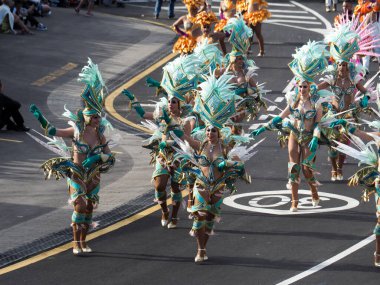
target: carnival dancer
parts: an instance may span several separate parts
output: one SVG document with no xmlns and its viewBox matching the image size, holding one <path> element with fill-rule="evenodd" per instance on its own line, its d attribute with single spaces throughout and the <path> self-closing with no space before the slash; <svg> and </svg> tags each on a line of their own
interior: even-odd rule
<svg viewBox="0 0 380 285">
<path fill-rule="evenodd" d="M 353 63 L 352 60 L 355 56 L 378 55 L 371 51 L 377 44 L 378 40 L 372 36 L 373 29 L 366 25 L 362 25 L 355 16 L 350 20 L 346 14 L 332 32 L 325 37 L 325 43 L 329 44 L 332 63 L 325 72 L 329 74 L 320 80 L 324 81 L 318 85 L 318 89 L 324 89 L 330 87 L 335 96 L 333 100 L 327 108 L 331 113 L 338 114 L 336 118 L 352 119 L 358 123 L 358 114 L 368 106 L 368 100 L 372 97 L 376 97 L 372 89 L 363 85 L 364 81 L 365 69 L 359 62 Z M 332 165 L 331 178 L 332 181 L 343 180 L 343 174 L 342 169 L 345 158 L 345 154 L 340 154 L 330 146 L 335 144 L 331 140 L 336 140 L 343 143 L 347 141 L 346 132 L 347 128 L 338 127 L 328 129 L 324 127 L 323 134 L 328 140 L 329 148 L 328 155 Z"/>
<path fill-rule="evenodd" d="M 266 1 L 262 0 L 249 0 L 249 3 L 247 13 L 244 14 L 244 18 L 249 24 L 253 31 L 253 34 L 256 34 L 257 40 L 258 38 L 259 46 L 260 50 L 258 55 L 257 56 L 261 57 L 265 55 L 264 43 L 264 39 L 262 35 L 261 28 L 262 30 L 262 22 L 269 18 L 270 18 L 271 14 L 267 9 L 268 4 Z"/>
<path fill-rule="evenodd" d="M 188 14 L 180 17 L 172 26 L 173 31 L 177 33 L 179 37 L 173 47 L 173 52 L 178 52 L 181 54 L 188 54 L 192 53 L 197 43 L 196 38 L 200 33 L 199 29 L 199 25 L 195 24 L 195 18 L 197 14 L 199 9 L 203 4 L 203 0 L 182 0 L 186 6 L 188 10 Z M 183 28 L 180 28 L 182 24 Z"/>
<path fill-rule="evenodd" d="M 350 131 L 356 135 L 350 134 L 349 139 L 352 144 L 356 146 L 355 148 L 337 141 L 336 142 L 336 149 L 341 152 L 358 160 L 359 162 L 359 166 L 364 165 L 364 167 L 360 168 L 354 175 L 350 177 L 349 184 L 351 186 L 355 186 L 360 185 L 364 187 L 362 198 L 366 202 L 370 201 L 370 196 L 374 193 L 374 197 L 376 209 L 376 215 L 377 223 L 373 231 L 376 238 L 376 243 L 374 255 L 374 265 L 380 268 L 380 173 L 380 159 L 379 155 L 380 151 L 380 132 L 366 133 L 356 128 L 357 129 Z M 371 122 L 373 127 L 375 126 L 378 131 L 380 127 L 380 121 Z M 333 124 L 333 126 L 340 124 L 346 125 L 345 120 L 341 119 Z M 362 139 L 368 141 L 366 144 Z M 380 115 L 378 111 L 376 115 Z"/>
<path fill-rule="evenodd" d="M 230 74 L 224 74 L 217 79 L 213 73 L 207 77 L 205 82 L 199 85 L 200 90 L 197 96 L 194 108 L 200 115 L 202 119 L 206 124 L 206 128 L 198 132 L 196 140 L 185 135 L 181 138 L 187 141 L 184 142 L 177 138 L 174 138 L 181 149 L 177 149 L 176 159 L 181 161 L 181 165 L 196 176 L 194 190 L 194 204 L 191 210 L 194 217 L 194 221 L 190 234 L 196 237 L 197 241 L 197 254 L 195 258 L 195 262 L 202 262 L 208 259 L 206 252 L 206 247 L 209 236 L 214 234 L 214 222 L 220 220 L 221 206 L 225 189 L 229 188 L 232 192 L 234 188 L 234 183 L 237 178 L 244 176 L 244 161 L 250 158 L 254 153 L 251 152 L 255 145 L 249 148 L 243 146 L 231 148 L 238 136 L 232 136 L 230 128 L 223 128 L 223 126 L 230 117 L 234 115 L 235 111 L 235 97 L 232 84 L 228 83 L 231 78 Z M 250 141 L 247 137 L 241 140 Z M 189 161 L 191 163 L 190 167 L 186 165 Z"/>
<path fill-rule="evenodd" d="M 233 116 L 233 121 L 237 123 L 241 122 L 245 117 L 248 120 L 255 118 L 262 107 L 266 108 L 266 105 L 263 100 L 263 96 L 266 92 L 264 89 L 264 84 L 257 84 L 254 77 L 258 68 L 255 64 L 254 61 L 247 58 L 247 54 L 250 44 L 250 38 L 252 35 L 252 30 L 245 23 L 241 16 L 236 16 L 238 17 L 230 19 L 224 29 L 226 33 L 230 34 L 229 41 L 232 46 L 232 50 L 225 58 L 225 68 L 221 69 L 218 73 L 231 72 L 233 75 L 231 83 L 235 83 L 235 93 L 241 97 L 236 100 L 237 115 Z"/>
<path fill-rule="evenodd" d="M 197 37 L 197 42 L 202 42 L 205 38 L 210 44 L 218 42 L 221 50 L 225 56 L 227 54 L 225 43 L 224 44 L 225 34 L 222 32 L 217 32 L 213 31 L 212 25 L 218 21 L 215 15 L 212 11 L 210 12 L 202 11 L 196 15 L 195 23 L 200 25 L 202 34 L 201 35 Z"/>
<path fill-rule="evenodd" d="M 46 137 L 54 146 L 58 153 L 62 153 L 62 157 L 49 159 L 42 165 L 46 178 L 50 178 L 53 174 L 57 179 L 66 176 L 70 197 L 69 201 L 74 207 L 74 211 L 72 215 L 73 243 L 73 255 L 92 252 L 92 249 L 87 245 L 86 238 L 89 229 L 92 224 L 92 218 L 93 210 L 99 202 L 100 180 L 100 174 L 107 171 L 113 166 L 115 161 L 114 154 L 111 152 L 105 137 L 104 132 L 111 126 L 104 116 L 102 117 L 104 98 L 103 90 L 105 86 L 97 66 L 89 58 L 88 65 L 83 68 L 78 80 L 87 84 L 81 95 L 84 102 L 85 108 L 80 110 L 75 114 L 65 108 L 64 116 L 70 119 L 69 124 L 71 127 L 64 129 L 57 129 L 46 119 L 36 105 L 30 105 L 30 110 L 40 123 L 45 132 L 45 136 L 53 136 L 53 140 Z M 59 138 L 71 138 L 73 143 L 71 150 L 66 145 L 64 141 Z"/>
<path fill-rule="evenodd" d="M 185 95 L 192 90 L 196 89 L 199 79 L 199 67 L 201 63 L 195 55 L 182 56 L 167 64 L 163 69 L 163 77 L 160 85 L 167 92 L 168 98 L 162 97 L 157 105 L 155 112 L 146 112 L 142 107 L 135 96 L 128 90 L 123 90 L 122 94 L 126 96 L 131 100 L 132 106 L 142 119 L 151 120 L 145 125 L 155 131 L 151 138 L 150 145 L 154 145 L 152 153 L 152 163 L 155 163 L 155 170 L 151 178 L 154 180 L 155 194 L 155 200 L 161 207 L 162 214 L 161 221 L 161 225 L 172 229 L 177 227 L 178 215 L 178 211 L 182 201 L 181 186 L 181 182 L 184 178 L 184 174 L 177 164 L 172 164 L 175 152 L 172 146 L 175 143 L 172 137 L 173 134 L 180 137 L 184 134 L 190 135 L 192 129 L 190 121 L 195 120 L 195 116 L 190 116 L 189 109 L 185 104 Z M 169 211 L 167 203 L 166 187 L 170 177 L 171 183 L 172 212 L 169 220 Z"/>
<path fill-rule="evenodd" d="M 327 53 L 325 44 L 315 42 L 309 42 L 299 49 L 296 49 L 296 54 L 293 54 L 294 59 L 289 65 L 291 70 L 297 78 L 297 85 L 294 92 L 290 92 L 286 94 L 287 102 L 287 106 L 281 114 L 273 118 L 267 125 L 253 131 L 251 135 L 256 136 L 267 130 L 281 129 L 285 127 L 291 130 L 288 140 L 289 163 L 288 164 L 288 180 L 287 188 L 292 190 L 292 203 L 290 211 L 295 213 L 298 209 L 298 191 L 300 180 L 300 175 L 301 168 L 311 191 L 312 200 L 312 204 L 315 208 L 320 202 L 317 188 L 320 184 L 316 179 L 314 175 L 315 168 L 314 161 L 320 135 L 320 130 L 319 123 L 322 117 L 322 110 L 321 105 L 322 101 L 327 100 L 331 94 L 329 91 L 317 91 L 317 87 L 314 82 L 314 77 L 323 71 L 327 65 L 327 61 L 326 57 Z M 282 121 L 291 114 L 295 121 Z"/>
<path fill-rule="evenodd" d="M 229 19 L 235 17 L 236 11 L 236 6 L 233 0 L 224 0 L 220 2 L 219 13 L 219 18 L 220 18 L 219 22 L 215 25 L 214 30 L 215 32 L 219 32 L 223 31 L 224 26 L 226 25 Z"/>
</svg>

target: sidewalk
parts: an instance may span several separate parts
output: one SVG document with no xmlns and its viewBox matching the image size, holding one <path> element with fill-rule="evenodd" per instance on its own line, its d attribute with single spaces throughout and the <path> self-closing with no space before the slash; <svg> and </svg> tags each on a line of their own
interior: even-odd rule
<svg viewBox="0 0 380 285">
<path fill-rule="evenodd" d="M 30 103 L 35 103 L 56 127 L 67 127 L 66 121 L 61 116 L 64 110 L 64 103 L 72 112 L 81 107 L 80 92 L 84 86 L 76 81 L 78 73 L 89 57 L 98 64 L 110 92 L 146 68 L 139 63 L 147 59 L 152 63 L 167 55 L 172 47 L 167 44 L 173 40 L 173 33 L 169 29 L 134 19 L 101 13 L 102 9 L 95 7 L 95 16 L 91 18 L 75 14 L 72 8 L 53 8 L 53 16 L 40 19 L 48 26 L 48 32 L 37 32 L 32 36 L 18 36 L 0 35 L 0 51 L 4 60 L 0 66 L 0 77 L 7 86 L 6 93 L 23 103 L 22 112 L 28 126 L 40 131 L 38 123 L 27 110 Z M 4 220 L 0 224 L 0 267 L 70 240 L 72 231 L 69 227 L 72 208 L 67 205 L 67 190 L 65 181 L 45 181 L 39 166 L 47 159 L 55 156 L 23 133 L 0 131 L 0 138 L 22 141 L 19 143 L 12 143 L 0 140 L 0 152 L 2 159 L 0 166 L 0 213 Z M 150 160 L 149 153 L 141 147 L 145 135 L 137 132 L 111 119 L 121 137 L 118 147 L 117 161 L 113 170 L 102 176 L 101 203 L 95 213 L 94 220 L 100 220 L 100 228 L 132 214 L 153 203 L 153 188 L 150 182 L 153 169 L 148 164 Z M 77 67 L 40 87 L 31 85 L 35 81 L 64 66 L 67 62 L 76 63 Z M 126 9 L 108 8 L 110 9 L 126 12 Z"/>
</svg>

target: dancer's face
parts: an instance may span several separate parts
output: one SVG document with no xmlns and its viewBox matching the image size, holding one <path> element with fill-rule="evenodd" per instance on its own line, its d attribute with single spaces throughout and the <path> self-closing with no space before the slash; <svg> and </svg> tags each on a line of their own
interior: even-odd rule
<svg viewBox="0 0 380 285">
<path fill-rule="evenodd" d="M 168 108 L 170 112 L 175 112 L 179 111 L 179 100 L 176 98 L 174 97 L 172 98 L 168 101 L 169 105 L 168 103 Z"/>
<path fill-rule="evenodd" d="M 198 12 L 198 8 L 195 6 L 191 6 L 189 10 L 190 15 L 193 17 L 195 17 Z"/>
<path fill-rule="evenodd" d="M 342 9 L 344 14 L 349 13 L 347 14 L 352 14 L 352 3 L 348 2 L 343 2 L 342 7 Z"/>
<path fill-rule="evenodd" d="M 218 139 L 218 132 L 217 128 L 216 128 L 213 126 L 209 126 L 208 128 L 207 126 L 206 133 L 207 139 L 210 141 L 214 141 Z"/>
<path fill-rule="evenodd" d="M 298 88 L 301 95 L 304 96 L 308 95 L 310 90 L 310 86 L 308 82 L 304 81 L 305 82 L 301 82 L 298 84 Z"/>
<path fill-rule="evenodd" d="M 338 64 L 338 71 L 339 75 L 343 76 L 347 75 L 348 71 L 348 63 L 346 62 L 341 62 L 339 63 Z"/>
<path fill-rule="evenodd" d="M 244 64 L 244 60 L 242 56 L 236 56 L 234 62 L 235 67 L 242 68 Z"/>
<path fill-rule="evenodd" d="M 92 117 L 91 115 L 90 123 L 89 125 L 94 128 L 95 128 L 99 127 L 101 119 L 102 118 L 98 115 L 93 115 Z"/>
<path fill-rule="evenodd" d="M 210 25 L 206 25 L 202 26 L 202 31 L 203 35 L 209 35 L 211 30 L 211 29 Z"/>
</svg>

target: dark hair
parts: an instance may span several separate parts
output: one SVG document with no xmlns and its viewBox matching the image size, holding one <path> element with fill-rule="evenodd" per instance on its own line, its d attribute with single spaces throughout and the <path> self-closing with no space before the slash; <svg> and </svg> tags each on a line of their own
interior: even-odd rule
<svg viewBox="0 0 380 285">
<path fill-rule="evenodd" d="M 0 78 L 0 87 L 2 87 L 2 82 Z"/>
</svg>

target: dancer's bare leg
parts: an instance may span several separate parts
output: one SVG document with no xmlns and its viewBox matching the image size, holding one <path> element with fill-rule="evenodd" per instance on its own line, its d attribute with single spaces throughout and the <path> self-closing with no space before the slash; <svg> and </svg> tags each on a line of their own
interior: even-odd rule
<svg viewBox="0 0 380 285">
<path fill-rule="evenodd" d="M 292 204 L 291 209 L 297 209 L 298 205 L 298 194 L 299 182 L 300 162 L 301 150 L 299 145 L 294 135 L 292 133 L 289 137 L 288 146 L 289 159 L 289 163 L 293 165 L 290 170 L 288 168 L 289 173 L 289 177 L 290 179 L 288 183 L 289 183 L 291 187 L 292 197 Z"/>
</svg>

